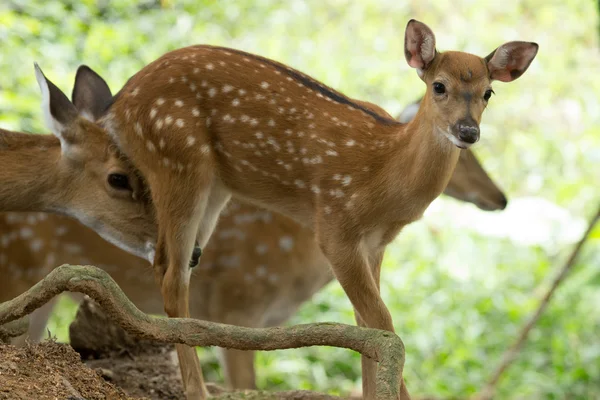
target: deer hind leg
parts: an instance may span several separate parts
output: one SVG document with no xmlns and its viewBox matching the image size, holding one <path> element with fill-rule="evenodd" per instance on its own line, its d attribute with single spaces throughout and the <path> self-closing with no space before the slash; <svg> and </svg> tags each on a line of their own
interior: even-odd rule
<svg viewBox="0 0 600 400">
<path fill-rule="evenodd" d="M 28 328 L 27 333 L 24 334 L 11 340 L 11 344 L 19 347 L 24 346 L 26 342 L 37 343 L 43 339 L 49 317 L 54 307 L 58 300 L 59 296 L 56 296 L 45 304 L 31 313 L 28 317 Z"/>
<path fill-rule="evenodd" d="M 333 232 L 318 232 L 318 238 L 321 248 L 331 264 L 335 275 L 354 307 L 357 323 L 362 326 L 386 330 L 394 332 L 392 318 L 379 293 L 379 269 L 383 253 L 374 255 L 370 257 L 361 245 L 361 240 L 343 239 L 343 233 L 337 234 Z M 375 388 L 377 366 L 376 362 L 366 357 L 362 357 L 362 363 L 363 399 L 375 400 Z M 400 388 L 401 400 L 411 400 L 406 391 Z M 377 278 L 373 275 L 377 271 Z M 326 223 L 321 226 L 328 226 Z"/>
<path fill-rule="evenodd" d="M 227 386 L 233 389 L 256 389 L 256 379 L 254 365 L 254 361 L 255 351 L 248 351 L 232 349 L 219 348 L 220 353 L 220 363 L 222 367 L 225 380 Z"/>
<path fill-rule="evenodd" d="M 163 298 L 165 311 L 169 317 L 189 318 L 189 285 L 191 274 L 189 265 L 195 245 L 197 232 L 209 202 L 211 186 L 211 179 L 207 176 L 198 176 L 185 185 L 178 181 L 178 176 L 161 176 L 159 180 L 160 185 L 154 185 L 150 184 L 158 218 L 158 239 L 154 263 L 155 274 L 160 285 Z M 188 400 L 204 399 L 208 397 L 208 392 L 205 386 L 199 360 L 194 348 L 178 343 L 176 347 L 184 389 Z"/>
</svg>

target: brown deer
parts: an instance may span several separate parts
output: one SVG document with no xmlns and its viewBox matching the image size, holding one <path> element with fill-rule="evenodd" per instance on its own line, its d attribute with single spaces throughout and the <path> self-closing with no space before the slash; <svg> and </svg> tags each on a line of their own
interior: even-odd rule
<svg viewBox="0 0 600 400">
<path fill-rule="evenodd" d="M 209 46 L 193 46 L 169 52 L 133 75 L 108 106 L 95 129 L 104 129 L 146 180 L 156 211 L 158 234 L 153 263 L 168 316 L 189 317 L 190 262 L 196 244 L 205 247 L 221 212 L 232 195 L 287 216 L 314 230 L 316 240 L 353 305 L 359 325 L 393 331 L 392 317 L 379 295 L 380 266 L 385 247 L 405 225 L 416 220 L 447 185 L 461 152 L 479 139 L 479 122 L 492 92 L 492 80 L 511 82 L 524 73 L 536 55 L 538 46 L 529 42 L 507 42 L 485 58 L 462 52 L 437 52 L 434 33 L 424 24 L 411 19 L 405 30 L 405 57 L 426 85 L 426 93 L 414 120 L 405 125 L 359 103 L 297 71 L 275 61 L 233 49 Z M 47 122 L 57 135 L 85 130 L 76 114 L 61 111 L 73 105 L 37 68 L 37 76 L 45 99 Z M 199 362 L 193 349 L 179 344 L 177 350 L 187 398 L 207 398 Z M 139 243 L 140 225 L 130 224 L 112 238 L 124 247 L 136 247 L 138 252 L 148 251 L 149 243 Z M 363 357 L 363 392 L 366 399 L 374 399 L 376 361 Z M 94 227 L 108 237 L 111 233 L 107 223 Z M 399 397 L 410 398 L 402 379 Z"/>
<path fill-rule="evenodd" d="M 82 74 L 78 72 L 73 91 L 73 106 L 61 92 L 53 90 L 52 99 L 53 106 L 64 99 L 71 106 L 52 110 L 65 118 L 76 118 L 77 122 L 71 126 L 60 136 L 30 134 L 0 130 L 0 211 L 40 211 L 68 215 L 76 218 L 85 225 L 100 232 L 106 240 L 120 242 L 123 249 L 146 258 L 148 253 L 143 246 L 156 239 L 156 226 L 153 206 L 142 179 L 110 138 L 90 120 L 98 117 L 106 105 L 98 103 L 97 98 L 110 96 L 110 91 L 103 80 L 95 80 L 96 86 L 89 86 L 90 79 L 82 80 Z M 121 232 L 126 232 L 128 224 L 143 228 L 134 234 L 127 237 L 127 242 L 120 241 Z"/>
<path fill-rule="evenodd" d="M 281 325 L 291 317 L 302 304 L 333 279 L 327 260 L 319 249 L 311 230 L 284 216 L 233 199 L 222 213 L 218 224 L 190 281 L 190 315 L 194 318 L 257 328 Z M 95 265 L 108 271 L 131 300 L 144 312 L 158 314 L 163 313 L 159 290 L 154 281 L 143 272 L 149 267 L 148 261 L 129 254 L 101 239 L 96 233 L 70 218 L 40 212 L 0 213 L 0 294 L 0 302 L 13 298 L 30 288 L 55 267 L 64 263 Z M 469 201 L 486 210 L 503 210 L 507 202 L 504 194 L 489 177 L 470 150 L 463 150 L 455 170 L 444 192 L 460 200 Z M 222 367 L 227 384 L 234 388 L 255 388 L 254 353 L 223 348 Z M 54 304 L 54 300 L 30 315 L 29 333 L 15 342 L 20 343 L 26 339 L 37 341 L 41 339 L 50 313 Z M 7 132 L 0 131 L 0 138 Z"/>
</svg>

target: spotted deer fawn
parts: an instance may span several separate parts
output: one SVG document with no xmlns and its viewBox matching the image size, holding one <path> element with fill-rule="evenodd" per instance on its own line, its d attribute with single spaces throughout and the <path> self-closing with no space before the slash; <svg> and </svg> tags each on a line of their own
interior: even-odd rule
<svg viewBox="0 0 600 400">
<path fill-rule="evenodd" d="M 0 211 L 40 211 L 68 215 L 76 218 L 85 225 L 100 232 L 108 241 L 114 241 L 129 224 L 143 228 L 133 235 L 128 235 L 128 241 L 132 246 L 123 245 L 124 249 L 140 256 L 146 255 L 146 251 L 139 251 L 140 246 L 156 238 L 156 228 L 153 206 L 144 185 L 143 180 L 106 134 L 88 120 L 98 117 L 104 106 L 96 101 L 95 94 L 110 89 L 99 86 L 92 87 L 82 83 L 81 74 L 77 75 L 73 91 L 73 103 L 70 107 L 54 111 L 62 115 L 78 119 L 62 136 L 30 134 L 0 130 Z M 54 96 L 65 95 L 57 91 Z M 94 83 L 102 84 L 103 80 Z"/>
<path fill-rule="evenodd" d="M 492 94 L 491 81 L 511 82 L 524 73 L 537 53 L 538 45 L 530 42 L 507 42 L 484 58 L 459 51 L 437 52 L 433 32 L 424 24 L 411 19 L 405 30 L 405 57 L 428 88 L 414 120 L 404 125 L 323 85 L 308 76 L 275 61 L 233 49 L 209 46 L 192 46 L 167 53 L 135 74 L 106 106 L 103 116 L 95 126 L 82 125 L 76 113 L 64 111 L 74 106 L 37 68 L 37 75 L 45 101 L 47 123 L 59 137 L 84 131 L 104 129 L 145 179 L 155 208 L 159 234 L 154 248 L 151 241 L 140 243 L 142 224 L 130 224 L 118 232 L 109 220 L 93 227 L 121 246 L 148 253 L 160 286 L 166 313 L 171 317 L 189 317 L 190 260 L 196 244 L 204 248 L 216 224 L 219 214 L 232 195 L 285 215 L 313 230 L 318 244 L 353 305 L 358 325 L 394 331 L 391 315 L 379 295 L 380 267 L 385 247 L 405 225 L 420 218 L 425 208 L 445 189 L 461 152 L 479 139 L 479 121 Z M 206 398 L 207 394 L 195 350 L 178 344 L 177 350 L 187 398 Z M 363 394 L 366 399 L 375 399 L 376 361 L 363 357 Z M 402 379 L 398 397 L 410 398 Z"/>
<path fill-rule="evenodd" d="M 284 216 L 233 199 L 222 213 L 218 224 L 190 281 L 190 313 L 193 318 L 256 328 L 283 325 L 303 303 L 333 279 L 327 260 L 319 249 L 311 230 Z M 157 286 L 146 273 L 148 262 L 107 243 L 96 234 L 73 219 L 51 214 L 35 212 L 0 213 L 0 294 L 0 302 L 13 298 L 30 288 L 55 267 L 65 263 L 95 265 L 109 272 L 130 299 L 145 313 L 162 314 L 162 304 Z M 506 197 L 484 170 L 470 150 L 462 150 L 455 170 L 444 192 L 460 200 L 471 202 L 485 210 L 505 209 Z M 222 366 L 227 385 L 234 388 L 255 388 L 254 352 L 223 349 Z M 18 339 L 40 340 L 42 336 L 50 313 L 54 304 L 54 300 L 30 315 L 29 335 Z M 402 112 L 400 118 L 406 123 L 414 116 L 411 112 L 419 107 L 417 102 Z M 14 134 L 0 130 L 0 137 Z M 23 133 L 22 138 L 31 139 Z"/>
</svg>

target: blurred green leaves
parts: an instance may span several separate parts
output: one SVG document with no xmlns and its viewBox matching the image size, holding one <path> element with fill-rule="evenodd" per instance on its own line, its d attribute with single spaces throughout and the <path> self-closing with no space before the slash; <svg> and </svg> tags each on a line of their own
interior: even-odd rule
<svg viewBox="0 0 600 400">
<path fill-rule="evenodd" d="M 404 28 L 409 18 L 421 19 L 435 31 L 439 50 L 458 49 L 484 56 L 507 40 L 530 40 L 540 43 L 539 54 L 525 75 L 512 84 L 494 83 L 495 93 L 482 121 L 482 140 L 474 148 L 487 170 L 507 193 L 510 209 L 521 198 L 545 199 L 566 212 L 558 227 L 549 223 L 550 238 L 572 227 L 595 207 L 599 199 L 600 165 L 600 54 L 598 50 L 598 11 L 594 2 L 578 0 L 566 2 L 534 0 L 496 2 L 412 0 L 308 1 L 293 0 L 159 1 L 4 1 L 0 5 L 0 127 L 46 133 L 42 123 L 39 95 L 31 64 L 37 60 L 50 79 L 69 94 L 77 65 L 85 63 L 105 77 L 114 92 L 141 67 L 169 50 L 198 43 L 230 46 L 274 58 L 307 73 L 350 96 L 378 103 L 394 115 L 425 92 L 423 83 L 405 63 L 403 49 Z M 472 394 L 479 389 L 535 304 L 538 295 L 568 250 L 569 242 L 521 243 L 515 237 L 487 234 L 481 229 L 468 229 L 460 223 L 474 208 L 441 198 L 435 211 L 407 228 L 388 249 L 382 272 L 382 293 L 407 349 L 406 379 L 412 394 L 455 397 Z M 507 372 L 499 387 L 498 399 L 591 399 L 600 397 L 600 277 L 599 227 L 595 229 L 583 257 L 538 324 L 515 364 Z M 308 388 L 344 394 L 360 387 L 360 363 L 358 355 L 345 350 L 314 347 L 296 351 L 263 352 L 257 356 L 258 384 L 272 389 Z M 290 323 L 322 321 L 354 322 L 351 305 L 337 283 L 332 283 L 303 307 Z M 212 371 L 217 362 L 211 349 L 202 351 L 208 378 L 222 379 L 221 374 Z M 63 302 L 60 313 L 55 314 L 51 327 L 64 326 L 70 315 Z M 535 221 L 521 218 L 512 229 L 520 233 Z M 475 220 L 492 221 L 481 212 Z"/>
</svg>

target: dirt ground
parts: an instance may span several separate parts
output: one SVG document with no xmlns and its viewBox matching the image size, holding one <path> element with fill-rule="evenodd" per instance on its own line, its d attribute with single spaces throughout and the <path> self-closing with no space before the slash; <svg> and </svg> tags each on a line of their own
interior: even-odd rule
<svg viewBox="0 0 600 400">
<path fill-rule="evenodd" d="M 43 400 L 68 399 L 72 400 L 87 399 L 102 399 L 113 400 L 138 399 L 138 397 L 130 397 L 122 390 L 104 380 L 98 373 L 81 363 L 79 354 L 74 351 L 70 346 L 49 341 L 34 345 L 28 345 L 22 348 L 16 348 L 12 346 L 0 344 L 0 400 L 25 400 L 36 399 Z"/>
<path fill-rule="evenodd" d="M 184 399 L 174 346 L 169 344 L 158 344 L 135 339 L 109 320 L 96 304 L 86 299 L 80 306 L 75 320 L 70 327 L 70 345 L 57 343 L 50 340 L 37 344 L 29 344 L 21 348 L 0 344 L 0 400 L 53 400 L 57 399 L 80 400 L 102 399 L 111 400 L 175 400 Z M 308 400 L 332 400 L 340 398 L 306 391 L 293 391 L 274 393 L 255 391 L 227 391 L 215 385 L 207 384 L 215 399 Z"/>
</svg>

